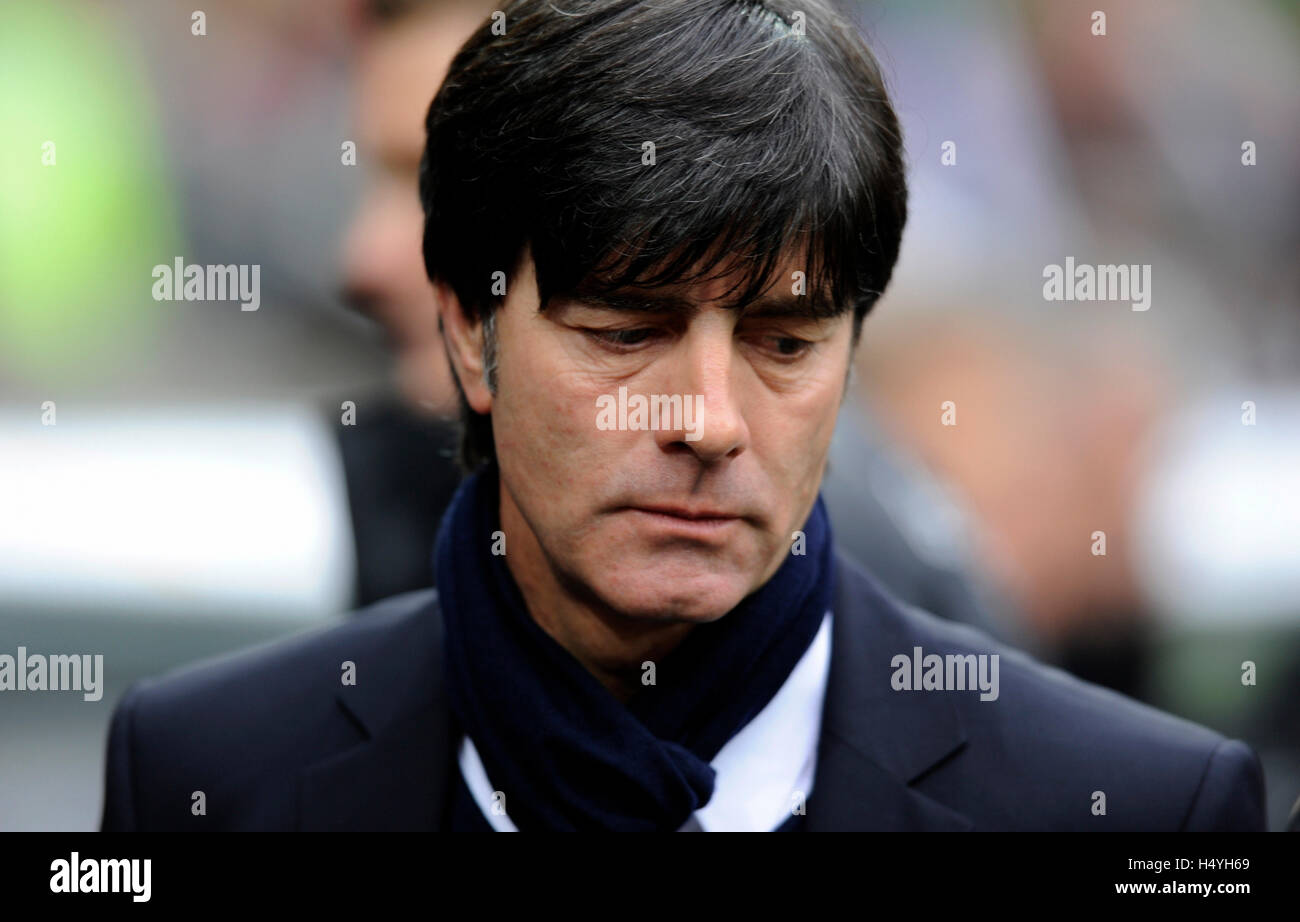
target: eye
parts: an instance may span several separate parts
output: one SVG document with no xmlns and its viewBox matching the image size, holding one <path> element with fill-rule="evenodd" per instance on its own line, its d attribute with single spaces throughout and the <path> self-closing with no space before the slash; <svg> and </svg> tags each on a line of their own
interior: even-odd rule
<svg viewBox="0 0 1300 922">
<path fill-rule="evenodd" d="M 763 346 L 782 359 L 793 359 L 801 357 L 813 346 L 813 342 L 795 337 L 783 336 L 767 336 L 762 338 Z"/>
<path fill-rule="evenodd" d="M 632 329 L 589 329 L 583 330 L 587 335 L 602 343 L 617 347 L 628 347 L 641 344 L 654 334 L 654 330 L 650 328 L 634 328 Z"/>
</svg>

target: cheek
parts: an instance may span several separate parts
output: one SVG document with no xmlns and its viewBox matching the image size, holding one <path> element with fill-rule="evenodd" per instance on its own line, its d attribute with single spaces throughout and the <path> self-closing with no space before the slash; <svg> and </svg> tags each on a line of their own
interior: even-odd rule
<svg viewBox="0 0 1300 922">
<path fill-rule="evenodd" d="M 598 459 L 613 445 L 608 437 L 622 434 L 598 431 L 596 399 L 603 390 L 587 376 L 575 373 L 556 344 L 537 336 L 532 342 L 501 353 L 498 374 L 499 390 L 493 406 L 498 449 L 504 465 L 507 457 L 527 460 L 527 469 L 518 471 L 531 481 L 558 486 L 568 493 L 575 483 L 589 481 L 604 468 Z"/>
<path fill-rule="evenodd" d="M 835 425 L 842 394 L 842 376 L 819 373 L 815 380 L 808 380 L 803 386 L 778 394 L 769 394 L 757 412 L 757 423 L 751 426 L 756 444 L 765 456 L 780 460 L 777 466 L 786 478 L 798 480 L 817 470 L 828 449 Z"/>
</svg>

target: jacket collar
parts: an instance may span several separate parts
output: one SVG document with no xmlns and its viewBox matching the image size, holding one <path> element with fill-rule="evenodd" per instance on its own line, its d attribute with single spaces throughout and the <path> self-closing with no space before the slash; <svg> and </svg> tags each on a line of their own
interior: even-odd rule
<svg viewBox="0 0 1300 922">
<path fill-rule="evenodd" d="M 891 658 L 901 652 L 910 653 L 917 641 L 898 602 L 889 597 L 860 566 L 838 551 L 831 659 L 813 789 L 808 800 L 807 831 L 854 830 L 962 830 L 972 827 L 968 818 L 918 792 L 911 784 L 966 743 L 966 735 L 951 696 L 899 693 L 890 686 Z"/>
<path fill-rule="evenodd" d="M 898 693 L 889 686 L 890 660 L 898 652 L 910 652 L 917 641 L 899 604 L 855 563 L 837 552 L 830 666 L 813 789 L 808 801 L 807 830 L 963 830 L 973 825 L 965 816 L 925 796 L 911 784 L 966 743 L 965 732 L 950 696 Z M 301 829 L 441 829 L 447 784 L 456 768 L 450 718 L 442 685 L 442 621 L 435 592 L 425 591 L 414 613 L 400 619 L 392 629 L 377 631 L 357 655 L 359 683 L 337 691 L 338 716 L 348 724 L 352 744 L 302 771 L 299 781 L 299 825 Z"/>
<path fill-rule="evenodd" d="M 357 685 L 340 687 L 335 695 L 339 721 L 348 727 L 343 749 L 304 769 L 299 776 L 299 828 L 305 830 L 426 830 L 440 828 L 451 762 L 450 716 L 442 686 L 441 619 L 435 590 L 411 594 L 405 607 L 396 598 L 390 603 L 408 609 L 393 623 L 377 626 L 352 655 L 357 667 Z M 381 619 L 377 613 L 361 617 Z"/>
</svg>

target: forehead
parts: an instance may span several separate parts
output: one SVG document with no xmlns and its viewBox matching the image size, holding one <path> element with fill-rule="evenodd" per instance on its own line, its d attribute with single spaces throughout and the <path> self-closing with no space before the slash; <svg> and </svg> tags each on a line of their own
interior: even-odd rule
<svg viewBox="0 0 1300 922">
<path fill-rule="evenodd" d="M 435 4 L 428 10 L 412 13 L 393 22 L 375 26 L 363 41 L 357 61 L 356 120 L 361 133 L 373 145 L 381 144 L 392 150 L 413 151 L 417 159 L 424 146 L 424 116 L 459 47 L 477 25 L 478 18 L 465 10 Z"/>
</svg>

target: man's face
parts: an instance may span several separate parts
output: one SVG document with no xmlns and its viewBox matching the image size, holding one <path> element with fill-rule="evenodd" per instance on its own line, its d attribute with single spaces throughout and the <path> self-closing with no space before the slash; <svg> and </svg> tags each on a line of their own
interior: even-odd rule
<svg viewBox="0 0 1300 922">
<path fill-rule="evenodd" d="M 344 254 L 345 282 L 349 303 L 381 324 L 396 352 L 401 389 L 408 399 L 432 411 L 455 415 L 455 392 L 437 323 L 437 312 L 420 252 L 424 218 L 417 192 L 418 167 L 424 144 L 423 118 L 458 48 L 478 24 L 480 17 L 473 9 L 436 7 L 377 28 L 364 42 L 357 64 L 357 116 L 358 164 L 365 170 L 366 182 L 362 201 L 348 231 Z"/>
<path fill-rule="evenodd" d="M 762 298 L 739 313 L 721 305 L 731 278 L 617 296 L 652 308 L 633 312 L 586 300 L 556 299 L 541 313 L 532 262 L 527 258 L 495 320 L 499 360 L 497 390 L 490 400 L 502 485 L 502 517 L 523 519 L 558 583 L 630 617 L 708 621 L 724 615 L 771 577 L 791 550 L 793 533 L 805 523 L 819 488 L 850 359 L 851 314 L 817 320 L 788 312 L 807 306 L 807 297 L 791 294 L 793 263 L 783 268 Z M 661 418 L 658 430 L 618 428 L 620 390 L 624 387 L 629 407 L 634 396 L 669 395 L 696 404 L 693 417 Z"/>
</svg>

